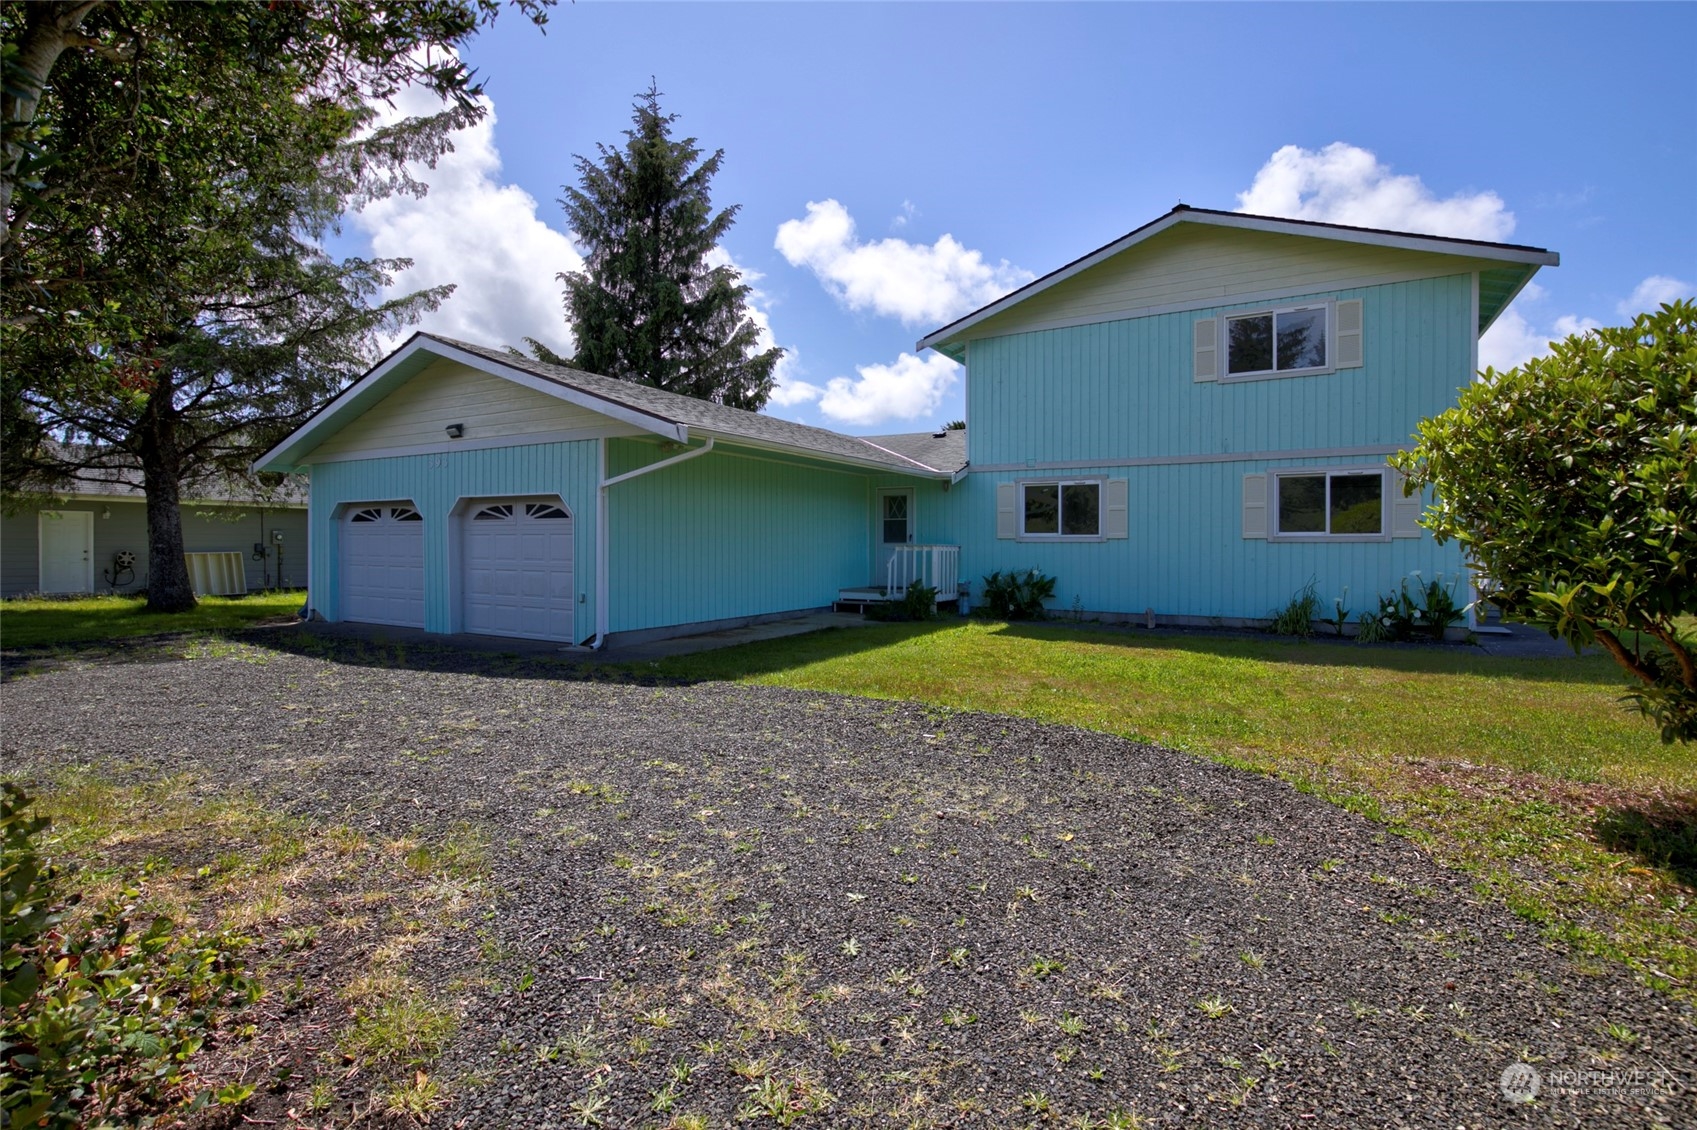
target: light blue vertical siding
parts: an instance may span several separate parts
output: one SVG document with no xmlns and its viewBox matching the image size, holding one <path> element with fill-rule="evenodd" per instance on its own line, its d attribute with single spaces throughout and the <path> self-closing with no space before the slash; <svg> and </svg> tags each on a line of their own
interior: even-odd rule
<svg viewBox="0 0 1697 1130">
<path fill-rule="evenodd" d="M 1459 575 L 1464 565 L 1458 546 L 1439 546 L 1428 536 L 1379 542 L 1273 542 L 1241 538 L 1242 477 L 1277 467 L 1376 464 L 1380 457 L 1280 458 L 1185 463 L 1186 457 L 1406 445 L 1419 419 L 1446 409 L 1471 377 L 1471 278 L 1461 275 L 1291 298 L 1279 306 L 1331 298 L 1363 300 L 1364 366 L 1324 375 L 1241 382 L 1193 382 L 1191 346 L 1194 321 L 1249 306 L 1227 306 L 972 341 L 968 377 L 970 475 L 949 494 L 936 539 L 962 545 L 962 572 L 981 593 L 981 577 L 992 570 L 1033 567 L 1057 578 L 1056 607 L 1115 613 L 1252 619 L 1266 617 L 1312 579 L 1327 611 L 1347 585 L 1352 609 L 1373 605 L 1410 573 Z M 1051 477 L 1125 478 L 1129 485 L 1129 539 L 1096 542 L 1032 543 L 996 539 L 996 483 Z M 1066 471 L 1045 470 L 1043 463 L 1103 460 Z M 1172 460 L 1154 465 L 1112 467 L 1111 460 Z"/>
<path fill-rule="evenodd" d="M 702 457 L 609 487 L 610 629 L 613 633 L 750 616 L 830 605 L 840 588 L 866 584 L 870 575 L 868 528 L 869 477 L 856 471 L 718 450 Z M 664 457 L 653 444 L 635 440 L 609 440 L 609 475 L 620 474 Z"/>
<path fill-rule="evenodd" d="M 1363 300 L 1364 366 L 1318 376 L 1235 382 L 1193 382 L 1191 338 L 1196 320 L 1266 304 L 1234 305 L 972 341 L 968 379 L 969 457 L 973 466 L 1057 460 L 1114 459 L 1405 443 L 1418 420 L 1453 405 L 1458 390 L 1471 380 L 1471 276 L 1459 275 L 1281 300 L 1281 306 L 1335 298 Z"/>
<path fill-rule="evenodd" d="M 1129 485 L 1129 538 L 1086 542 L 1024 542 L 996 538 L 996 483 L 1026 477 L 1016 472 L 970 475 L 947 496 L 954 503 L 935 540 L 962 546 L 962 577 L 979 597 L 984 575 L 997 570 L 1035 568 L 1058 580 L 1054 607 L 1067 610 L 1076 601 L 1089 612 L 1139 615 L 1149 608 L 1163 616 L 1265 619 L 1313 578 L 1327 614 L 1347 586 L 1352 608 L 1358 610 L 1417 570 L 1425 577 L 1460 575 L 1464 564 L 1457 545 L 1440 546 L 1428 536 L 1377 542 L 1272 542 L 1241 537 L 1242 478 L 1267 467 L 1265 463 L 1234 462 L 1123 468 L 1103 467 L 1068 473 L 1068 477 L 1125 478 Z M 1276 466 L 1325 466 L 1330 460 L 1291 460 Z M 1457 592 L 1465 600 L 1465 581 Z"/>
<path fill-rule="evenodd" d="M 424 517 L 425 628 L 433 632 L 451 632 L 457 619 L 452 596 L 452 510 L 459 499 L 539 494 L 560 495 L 574 519 L 574 576 L 580 595 L 574 627 L 580 641 L 594 632 L 595 503 L 599 474 L 599 440 L 554 443 L 318 464 L 311 467 L 313 583 L 311 602 L 327 619 L 339 619 L 339 580 L 336 565 L 337 507 L 347 503 L 410 500 Z"/>
</svg>

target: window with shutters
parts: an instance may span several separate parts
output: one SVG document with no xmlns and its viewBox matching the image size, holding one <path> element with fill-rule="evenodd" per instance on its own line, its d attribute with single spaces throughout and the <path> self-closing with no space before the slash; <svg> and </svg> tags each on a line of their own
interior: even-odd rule
<svg viewBox="0 0 1697 1130">
<path fill-rule="evenodd" d="M 1274 473 L 1271 477 L 1272 533 L 1278 537 L 1318 538 L 1380 538 L 1386 535 L 1385 474 L 1378 470 L 1339 470 L 1322 472 L 1296 471 Z"/>
<path fill-rule="evenodd" d="M 1099 480 L 1073 481 L 1027 482 L 1021 484 L 1021 534 L 1028 538 L 1100 538 L 1102 528 L 1101 505 L 1102 484 Z"/>
<path fill-rule="evenodd" d="M 1363 366 L 1362 301 L 1350 299 L 1241 312 L 1197 320 L 1193 325 L 1193 378 L 1197 381 L 1232 381 L 1321 374 Z"/>
</svg>

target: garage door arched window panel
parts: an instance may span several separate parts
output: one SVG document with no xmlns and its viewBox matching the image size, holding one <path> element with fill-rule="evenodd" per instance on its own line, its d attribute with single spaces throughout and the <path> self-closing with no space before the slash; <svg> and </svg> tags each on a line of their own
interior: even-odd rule
<svg viewBox="0 0 1697 1130">
<path fill-rule="evenodd" d="M 339 619 L 350 621 L 420 628 L 424 627 L 424 523 L 421 513 L 412 504 L 367 505 L 358 503 L 348 509 L 341 524 L 337 546 L 340 587 Z"/>
<path fill-rule="evenodd" d="M 478 500 L 460 511 L 467 517 L 460 524 L 459 586 L 464 630 L 471 633 L 573 642 L 576 593 L 574 574 L 574 520 L 562 500 L 536 499 Z"/>
</svg>

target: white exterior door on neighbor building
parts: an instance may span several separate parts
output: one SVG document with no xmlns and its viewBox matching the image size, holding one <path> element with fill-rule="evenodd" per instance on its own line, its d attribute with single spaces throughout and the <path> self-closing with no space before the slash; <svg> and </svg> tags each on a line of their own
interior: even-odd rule
<svg viewBox="0 0 1697 1130">
<path fill-rule="evenodd" d="M 38 578 L 39 590 L 45 593 L 78 593 L 93 592 L 93 513 L 89 511 L 40 511 L 38 521 L 39 569 Z"/>
<path fill-rule="evenodd" d="M 342 620 L 418 628 L 424 627 L 423 519 L 412 505 L 354 506 L 343 517 L 339 531 L 340 585 L 340 616 Z"/>
<path fill-rule="evenodd" d="M 572 517 L 557 501 L 512 499 L 474 503 L 462 520 L 462 581 L 464 630 L 473 633 L 574 643 L 575 584 L 573 563 L 574 525 Z"/>
</svg>

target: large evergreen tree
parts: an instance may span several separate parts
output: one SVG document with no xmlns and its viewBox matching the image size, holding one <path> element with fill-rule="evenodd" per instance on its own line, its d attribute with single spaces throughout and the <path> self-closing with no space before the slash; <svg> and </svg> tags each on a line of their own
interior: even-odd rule
<svg viewBox="0 0 1697 1130">
<path fill-rule="evenodd" d="M 5 362 L 0 384 L 4 429 L 0 466 L 7 491 L 52 489 L 69 478 L 140 467 L 149 508 L 149 608 L 174 612 L 195 603 L 183 559 L 178 499 L 185 484 L 244 471 L 251 458 L 300 422 L 371 361 L 378 335 L 440 301 L 444 288 L 382 303 L 375 296 L 404 261 L 333 261 L 318 246 L 346 207 L 386 193 L 424 190 L 406 174 L 409 161 L 431 162 L 448 147 L 448 134 L 484 114 L 473 77 L 454 51 L 498 11 L 498 0 L 433 0 L 387 8 L 330 0 L 265 5 L 63 0 L 34 4 L 3 0 L 4 66 L 0 306 Z M 409 83 L 422 83 L 447 99 L 442 114 L 376 128 L 374 105 Z M 538 23 L 551 0 L 514 0 Z"/>
<path fill-rule="evenodd" d="M 657 89 L 652 87 L 638 98 L 623 150 L 599 144 L 599 161 L 577 157 L 581 188 L 563 187 L 562 207 L 587 254 L 586 270 L 560 274 L 576 346 L 575 365 L 582 369 L 744 409 L 758 410 L 768 401 L 781 348 L 758 349 L 758 329 L 745 310 L 749 288 L 730 265 L 710 266 L 709 256 L 735 221 L 737 205 L 714 214 L 708 189 L 723 160 L 722 148 L 703 160 L 695 138 L 673 139 L 674 115 L 662 113 Z"/>
</svg>

